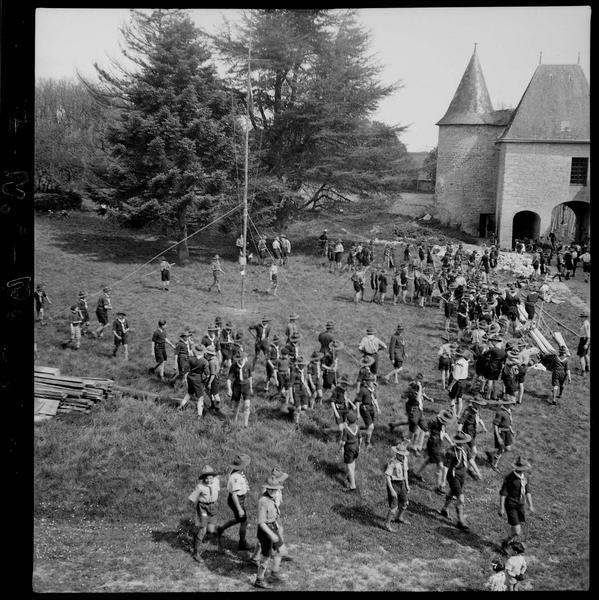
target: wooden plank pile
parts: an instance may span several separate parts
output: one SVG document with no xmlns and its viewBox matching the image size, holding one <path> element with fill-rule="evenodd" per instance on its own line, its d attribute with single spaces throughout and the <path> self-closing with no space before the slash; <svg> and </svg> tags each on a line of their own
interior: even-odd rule
<svg viewBox="0 0 599 600">
<path fill-rule="evenodd" d="M 113 381 L 109 379 L 82 377 L 70 377 L 61 375 L 59 369 L 36 366 L 34 370 L 34 415 L 43 415 L 47 417 L 67 413 L 88 413 L 95 404 L 109 397 L 112 393 Z"/>
</svg>

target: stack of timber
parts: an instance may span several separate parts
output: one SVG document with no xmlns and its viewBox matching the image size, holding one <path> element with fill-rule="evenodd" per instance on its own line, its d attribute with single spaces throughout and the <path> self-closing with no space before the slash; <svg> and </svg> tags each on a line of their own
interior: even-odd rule
<svg viewBox="0 0 599 600">
<path fill-rule="evenodd" d="M 59 369 L 47 367 L 36 366 L 34 372 L 34 415 L 37 420 L 65 413 L 88 413 L 95 404 L 109 397 L 112 393 L 113 380 L 107 379 L 80 377 L 70 377 L 61 375 Z"/>
</svg>

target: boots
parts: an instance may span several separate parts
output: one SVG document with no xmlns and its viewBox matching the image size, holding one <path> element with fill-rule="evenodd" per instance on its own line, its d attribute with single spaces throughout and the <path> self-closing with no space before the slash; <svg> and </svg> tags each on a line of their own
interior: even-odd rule
<svg viewBox="0 0 599 600">
<path fill-rule="evenodd" d="M 457 522 L 457 527 L 462 530 L 462 531 L 467 532 L 469 531 L 469 527 L 465 524 L 463 516 L 463 507 L 461 506 L 456 506 Z"/>
</svg>

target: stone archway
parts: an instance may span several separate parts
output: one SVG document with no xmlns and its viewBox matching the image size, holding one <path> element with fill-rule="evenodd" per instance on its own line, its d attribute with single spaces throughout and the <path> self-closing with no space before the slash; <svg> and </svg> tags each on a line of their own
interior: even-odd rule
<svg viewBox="0 0 599 600">
<path fill-rule="evenodd" d="M 513 216 L 512 241 L 512 247 L 513 247 L 515 240 L 529 239 L 534 240 L 539 238 L 540 232 L 540 226 L 541 218 L 536 212 L 524 210 L 517 213 Z"/>
<path fill-rule="evenodd" d="M 552 209 L 550 231 L 554 232 L 558 241 L 565 243 L 570 243 L 574 241 L 581 241 L 586 237 L 590 236 L 590 203 L 579 201 L 572 201 L 559 204 Z"/>
</svg>

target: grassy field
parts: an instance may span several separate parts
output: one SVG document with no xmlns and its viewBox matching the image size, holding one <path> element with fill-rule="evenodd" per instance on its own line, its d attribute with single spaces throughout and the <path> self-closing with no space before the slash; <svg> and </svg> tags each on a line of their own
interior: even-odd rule
<svg viewBox="0 0 599 600">
<path fill-rule="evenodd" d="M 43 281 L 52 300 L 47 327 L 36 326 L 37 364 L 59 367 L 63 374 L 109 377 L 119 383 L 182 398 L 183 390 L 166 387 L 149 377 L 146 370 L 154 363 L 149 340 L 159 318 L 165 318 L 172 342 L 187 325 L 200 332 L 219 315 L 240 330 L 269 314 L 274 330 L 282 333 L 292 310 L 299 313 L 304 357 L 317 347 L 316 336 L 332 318 L 348 352 L 340 354 L 341 370 L 356 378 L 357 343 L 369 325 L 386 341 L 399 321 L 405 323 L 410 355 L 400 385 L 379 386 L 380 417 L 373 437 L 374 447 L 359 457 L 357 468 L 359 495 L 345 495 L 338 445 L 324 438 L 320 429 L 333 421 L 327 406 L 304 415 L 299 432 L 279 413 L 276 404 L 263 398 L 264 362 L 259 362 L 249 431 L 208 416 L 198 424 L 192 409 L 178 413 L 170 403 L 144 402 L 125 397 L 100 404 L 88 415 L 67 415 L 36 425 L 34 456 L 34 590 L 38 592 L 213 591 L 248 591 L 255 573 L 236 549 L 235 528 L 227 531 L 224 555 L 211 548 L 200 565 L 189 557 L 191 514 L 186 499 L 204 462 L 223 472 L 236 452 L 250 453 L 250 541 L 255 539 L 255 509 L 262 481 L 275 463 L 291 474 L 284 492 L 282 513 L 293 561 L 284 565 L 290 590 L 481 590 L 508 524 L 495 513 L 501 476 L 482 465 L 483 481 L 467 480 L 465 516 L 472 532 L 462 533 L 437 513 L 444 500 L 433 493 L 433 472 L 425 472 L 426 484 L 413 483 L 407 515 L 411 523 L 393 534 L 380 529 L 387 511 L 383 467 L 394 438 L 383 424 L 404 414 L 400 396 L 410 376 L 421 370 L 426 374 L 426 390 L 437 402 L 425 405 L 427 418 L 446 405 L 447 394 L 441 390 L 436 363 L 443 314 L 437 309 L 352 303 L 352 289 L 346 273 L 333 276 L 314 253 L 315 239 L 324 226 L 347 241 L 359 236 L 393 240 L 393 228 L 403 220 L 380 207 L 374 210 L 357 207 L 342 214 L 313 216 L 292 222 L 287 230 L 295 249 L 288 268 L 280 270 L 279 297 L 266 296 L 267 272 L 261 266 L 248 267 L 245 310 L 240 310 L 240 279 L 232 239 L 225 240 L 215 231 L 206 231 L 192 239 L 192 261 L 173 268 L 172 292 L 162 292 L 156 263 L 128 275 L 172 242 L 155 235 L 129 233 L 87 212 L 62 221 L 36 217 L 36 282 Z M 589 501 L 590 393 L 588 381 L 575 374 L 560 407 L 549 406 L 550 375 L 534 370 L 528 375 L 524 403 L 514 412 L 518 437 L 514 455 L 527 454 L 534 466 L 531 477 L 537 514 L 530 516 L 526 534 L 529 575 L 527 584 L 537 590 L 586 589 L 589 584 Z M 68 336 L 68 308 L 81 288 L 89 291 L 92 320 L 98 291 L 110 283 L 114 308 L 125 311 L 133 331 L 129 361 L 111 357 L 111 334 L 100 340 L 83 339 L 80 351 L 60 348 Z M 213 250 L 225 257 L 222 295 L 208 293 L 208 260 Z M 567 303 L 549 306 L 552 314 L 576 331 L 578 311 Z M 219 522 L 230 517 L 224 492 L 219 503 Z M 572 290 L 588 302 L 588 287 L 576 280 Z M 481 435 L 479 451 L 492 446 L 492 435 Z M 510 456 L 499 465 L 503 472 L 509 471 Z M 391 369 L 386 355 L 381 362 L 383 373 Z M 483 415 L 488 427 L 494 414 L 488 410 Z M 566 341 L 574 348 L 575 338 L 565 332 Z M 451 232 L 429 230 L 428 235 L 446 235 Z"/>
</svg>

